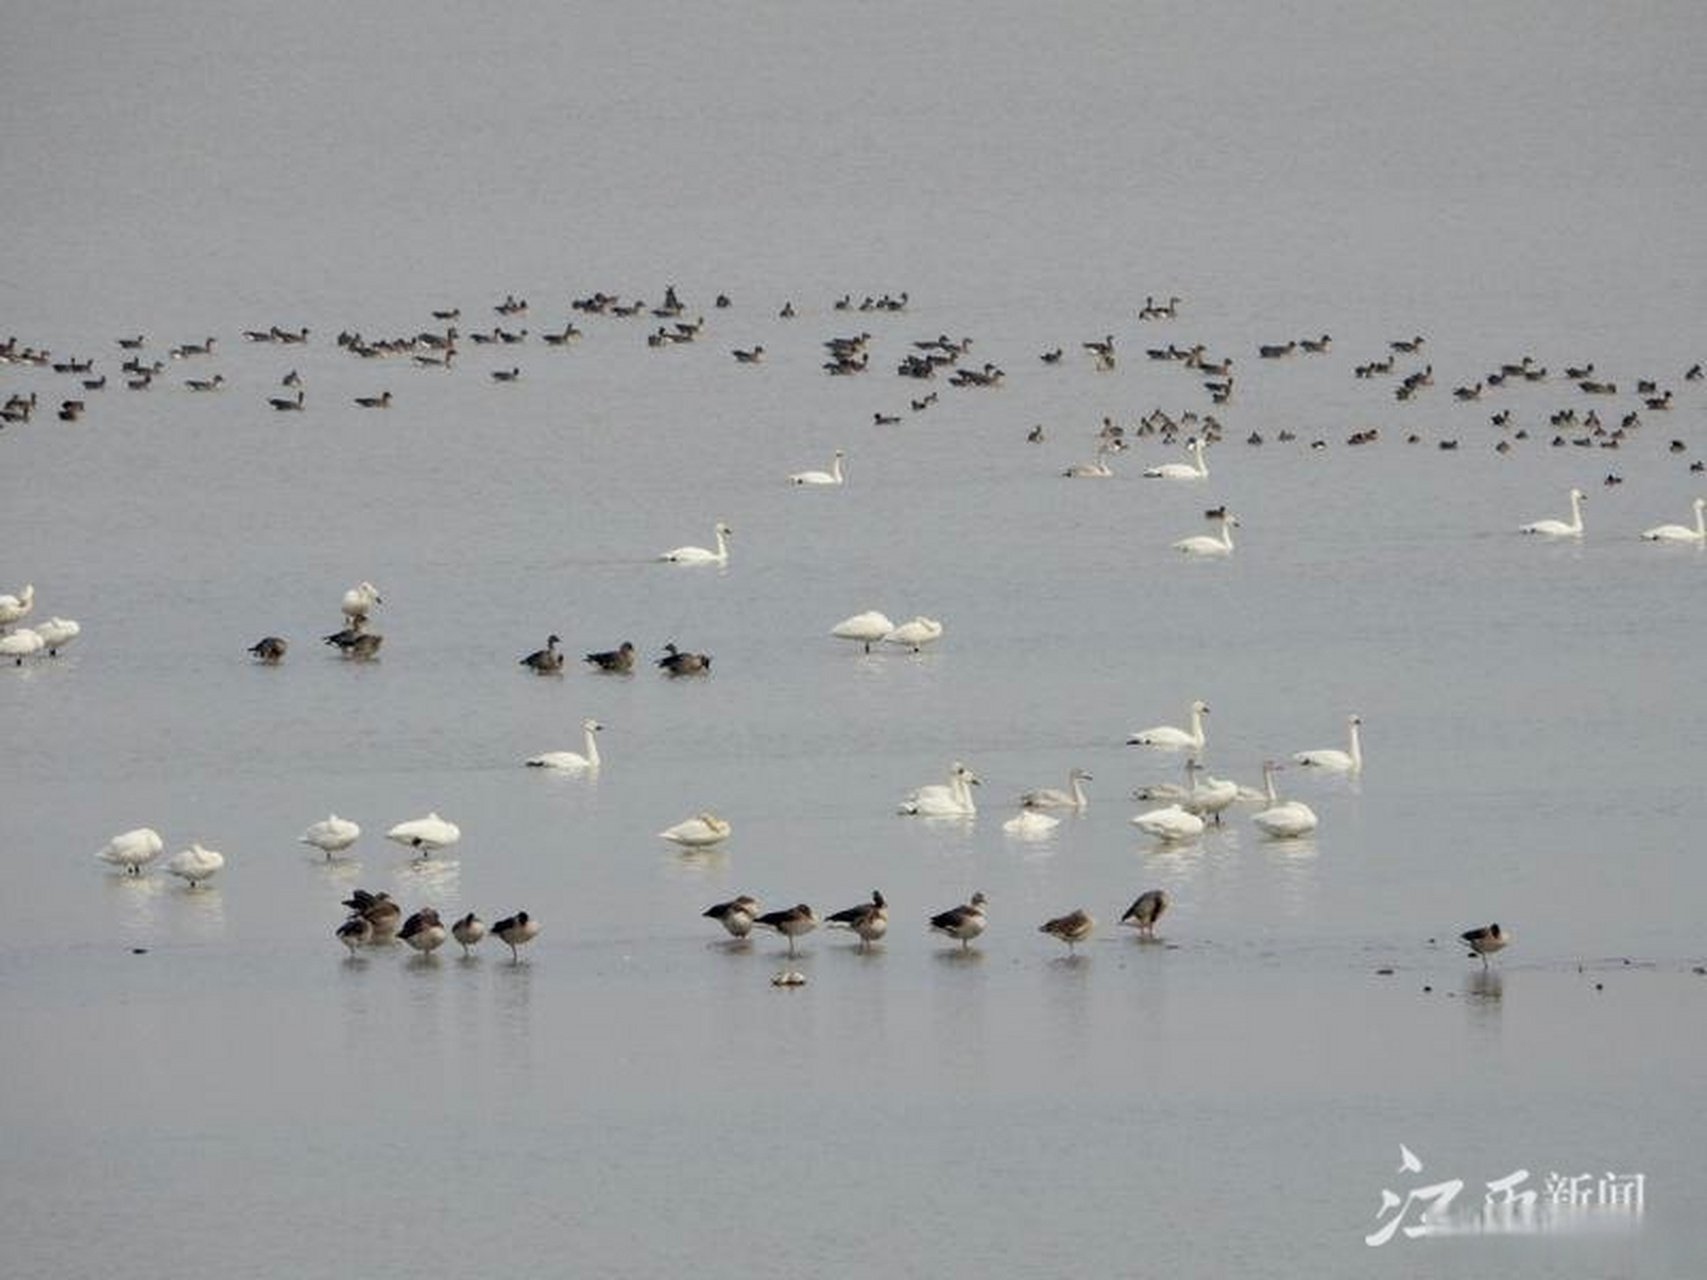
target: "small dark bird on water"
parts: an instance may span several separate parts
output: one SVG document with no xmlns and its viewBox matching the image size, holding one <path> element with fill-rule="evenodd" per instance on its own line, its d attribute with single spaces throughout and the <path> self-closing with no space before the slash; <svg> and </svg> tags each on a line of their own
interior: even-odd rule
<svg viewBox="0 0 1707 1280">
<path fill-rule="evenodd" d="M 672 676 L 678 676 L 709 673 L 712 659 L 709 655 L 680 651 L 673 642 L 665 645 L 665 656 L 657 660 L 656 665 Z"/>
<path fill-rule="evenodd" d="M 627 673 L 633 671 L 636 655 L 635 645 L 625 640 L 617 649 L 586 654 L 583 661 L 599 668 L 602 672 L 619 673 Z"/>
<path fill-rule="evenodd" d="M 549 635 L 547 645 L 544 649 L 536 650 L 519 660 L 519 664 L 527 667 L 539 674 L 554 674 L 562 670 L 564 660 L 562 654 L 558 652 L 557 647 L 561 638 L 554 633 Z"/>
<path fill-rule="evenodd" d="M 248 652 L 265 664 L 276 664 L 284 658 L 288 648 L 288 642 L 283 638 L 275 636 L 266 636 L 249 648 Z"/>
</svg>

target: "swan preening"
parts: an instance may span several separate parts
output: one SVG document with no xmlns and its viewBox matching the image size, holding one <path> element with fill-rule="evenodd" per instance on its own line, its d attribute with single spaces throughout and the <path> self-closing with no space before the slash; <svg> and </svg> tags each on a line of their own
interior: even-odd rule
<svg viewBox="0 0 1707 1280">
<path fill-rule="evenodd" d="M 897 810 L 900 814 L 933 817 L 968 817 L 976 815 L 976 807 L 971 795 L 970 786 L 980 785 L 980 780 L 959 761 L 952 764 L 949 783 L 926 785 L 909 794 Z"/>
<path fill-rule="evenodd" d="M 1234 549 L 1230 529 L 1239 525 L 1238 518 L 1224 511 L 1218 517 L 1221 532 L 1219 537 L 1200 535 L 1184 538 L 1171 544 L 1173 548 L 1185 554 L 1206 557 L 1228 557 Z"/>
<path fill-rule="evenodd" d="M 1349 743 L 1346 752 L 1335 749 L 1320 749 L 1297 752 L 1292 758 L 1299 765 L 1318 768 L 1331 772 L 1360 773 L 1363 763 L 1359 733 L 1361 717 L 1354 714 L 1347 717 Z"/>
<path fill-rule="evenodd" d="M 1004 821 L 1002 828 L 1007 835 L 1024 838 L 1037 838 L 1047 835 L 1060 825 L 1060 819 L 1037 810 L 1026 808 L 1017 815 Z"/>
<path fill-rule="evenodd" d="M 713 813 L 706 811 L 676 824 L 659 833 L 659 837 L 686 848 L 700 848 L 712 846 L 726 840 L 732 829 L 731 824 Z"/>
<path fill-rule="evenodd" d="M 1692 504 L 1695 520 L 1695 528 L 1679 524 L 1663 524 L 1644 531 L 1641 535 L 1644 540 L 1655 541 L 1689 542 L 1707 545 L 1707 503 L 1707 499 L 1697 497 Z"/>
<path fill-rule="evenodd" d="M 0 594 L 0 631 L 28 615 L 32 609 L 34 592 L 33 584 L 27 584 L 16 594 Z"/>
<path fill-rule="evenodd" d="M 686 546 L 675 548 L 660 555 L 660 561 L 687 564 L 697 564 L 712 563 L 724 565 L 728 562 L 727 540 L 733 532 L 729 525 L 720 521 L 714 527 L 716 551 L 696 546 Z"/>
<path fill-rule="evenodd" d="M 112 838 L 97 854 L 97 858 L 119 868 L 132 875 L 139 875 L 142 869 L 162 852 L 164 845 L 161 837 L 155 830 L 145 827 L 124 832 Z"/>
<path fill-rule="evenodd" d="M 844 451 L 838 449 L 834 453 L 830 471 L 811 470 L 790 474 L 789 479 L 792 484 L 799 486 L 837 486 L 845 484 L 842 466 Z"/>
<path fill-rule="evenodd" d="M 1187 841 L 1202 835 L 1205 825 L 1203 819 L 1176 803 L 1134 816 L 1130 821 L 1146 833 L 1168 843 Z"/>
<path fill-rule="evenodd" d="M 163 867 L 167 872 L 184 880 L 191 890 L 210 879 L 225 866 L 225 857 L 217 851 L 207 849 L 193 841 L 190 847 L 174 855 Z"/>
<path fill-rule="evenodd" d="M 342 612 L 353 621 L 366 619 L 373 606 L 382 603 L 380 595 L 372 583 L 364 581 L 344 593 L 341 605 Z"/>
<path fill-rule="evenodd" d="M 460 840 L 461 832 L 457 825 L 442 818 L 434 811 L 424 817 L 406 821 L 396 825 L 387 832 L 387 839 L 415 848 L 423 859 L 438 850 L 452 846 Z"/>
<path fill-rule="evenodd" d="M 55 616 L 37 625 L 34 630 L 41 639 L 50 656 L 57 656 L 58 650 L 69 644 L 80 635 L 81 627 L 77 621 Z"/>
<path fill-rule="evenodd" d="M 564 750 L 543 753 L 527 760 L 527 766 L 566 771 L 598 771 L 601 761 L 595 736 L 604 726 L 594 719 L 588 718 L 581 721 L 584 732 L 585 755 Z"/>
<path fill-rule="evenodd" d="M 1570 523 L 1554 519 L 1545 519 L 1521 526 L 1522 533 L 1556 537 L 1581 537 L 1584 529 L 1580 505 L 1587 498 L 1583 490 L 1572 488 L 1568 495 L 1571 512 Z"/>
<path fill-rule="evenodd" d="M 1128 737 L 1127 744 L 1174 750 L 1185 748 L 1201 754 L 1205 744 L 1205 736 L 1201 717 L 1209 713 L 1209 706 L 1200 699 L 1191 703 L 1190 714 L 1191 729 L 1187 731 L 1174 726 L 1157 726 L 1139 731 Z"/>
<path fill-rule="evenodd" d="M 1079 768 L 1073 768 L 1068 775 L 1068 786 L 1066 790 L 1044 788 L 1024 793 L 1020 798 L 1020 804 L 1027 809 L 1052 808 L 1071 808 L 1082 812 L 1089 802 L 1082 784 L 1093 779 L 1091 774 Z"/>
<path fill-rule="evenodd" d="M 352 846 L 360 837 L 361 827 L 353 821 L 341 818 L 334 813 L 323 820 L 311 824 L 299 838 L 299 842 L 322 850 L 328 859 Z"/>
<path fill-rule="evenodd" d="M 1194 437 L 1187 443 L 1187 448 L 1194 458 L 1193 464 L 1169 463 L 1146 469 L 1142 474 L 1147 478 L 1159 478 L 1175 480 L 1198 480 L 1207 478 L 1208 472 L 1203 456 L 1204 442 L 1200 437 Z"/>
<path fill-rule="evenodd" d="M 1277 839 L 1297 838 L 1312 833 L 1318 825 L 1317 816 L 1305 803 L 1294 800 L 1282 800 L 1275 789 L 1274 774 L 1281 766 L 1273 761 L 1265 761 L 1263 768 L 1268 807 L 1252 816 L 1252 822 L 1266 834 Z"/>
<path fill-rule="evenodd" d="M 942 622 L 919 615 L 898 626 L 882 637 L 883 642 L 911 648 L 914 653 L 919 652 L 924 645 L 934 642 L 941 638 L 944 630 Z"/>
<path fill-rule="evenodd" d="M 15 664 L 21 666 L 25 657 L 33 656 L 46 648 L 45 641 L 36 630 L 24 626 L 0 635 L 0 657 L 13 659 Z"/>
<path fill-rule="evenodd" d="M 876 610 L 870 610 L 847 618 L 835 625 L 830 632 L 833 636 L 861 643 L 865 652 L 870 653 L 872 644 L 881 641 L 895 630 L 895 625 L 885 614 Z"/>
<path fill-rule="evenodd" d="M 1098 447 L 1095 458 L 1089 462 L 1074 465 L 1063 471 L 1062 475 L 1069 478 L 1111 478 L 1114 474 L 1104 459 L 1115 450 L 1106 441 Z"/>
</svg>

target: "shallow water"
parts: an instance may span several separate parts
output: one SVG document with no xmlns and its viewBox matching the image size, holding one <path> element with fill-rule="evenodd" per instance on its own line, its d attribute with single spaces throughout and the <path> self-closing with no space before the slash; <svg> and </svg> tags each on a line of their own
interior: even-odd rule
<svg viewBox="0 0 1707 1280">
<path fill-rule="evenodd" d="M 1680 379 L 1699 349 L 1701 161 L 1676 139 L 1702 108 L 1694 14 L 1657 8 L 1630 32 L 1593 7 L 1503 6 L 1445 45 L 1432 15 L 1329 5 L 1270 17 L 1214 9 L 1156 24 L 1118 7 L 1059 15 L 948 4 L 925 11 L 512 11 L 501 25 L 408 10 L 259 12 L 231 25 L 204 11 L 19 13 L 7 99 L 20 123 L 0 162 L 15 202 L 3 329 L 109 372 L 80 425 L 52 419 L 70 378 L 0 364 L 0 396 L 38 390 L 46 411 L 1 433 L 0 583 L 85 626 L 63 657 L 0 673 L 9 752 L 0 829 L 14 891 L 0 898 L 0 990 L 11 1031 L 0 1220 L 21 1272 L 290 1275 L 400 1271 L 415 1256 L 570 1260 L 597 1275 L 973 1272 L 1288 1271 L 1686 1276 L 1700 1252 L 1698 1079 L 1703 695 L 1694 659 L 1707 557 L 1633 536 L 1688 512 L 1707 390 Z M 1308 842 L 1262 841 L 1240 809 L 1193 847 L 1160 849 L 1130 826 L 1132 787 L 1177 778 L 1180 757 L 1122 745 L 1133 729 L 1183 721 L 1192 698 L 1208 701 L 1209 768 L 1254 785 L 1263 759 L 1342 742 L 1346 713 L 1362 714 L 1369 767 L 1358 780 L 1279 775 L 1322 819 Z M 1628 1232 L 1365 1242 L 1387 1188 L 1461 1176 L 1467 1204 L 1516 1169 L 1646 1173 L 1648 1213 Z M 1102 482 L 1063 481 L 1103 418 L 1212 408 L 1189 373 L 1142 350 L 1197 341 L 1235 358 L 1239 387 L 1202 485 L 1139 479 L 1182 451 L 1146 439 Z M 331 935 L 355 886 L 489 920 L 525 907 L 545 926 L 519 966 L 492 940 L 471 960 L 378 948 L 347 961 Z M 892 933 L 868 956 L 839 933 L 730 946 L 698 912 L 740 891 L 829 913 L 880 887 Z M 110 874 L 90 857 L 113 833 L 142 824 L 225 851 L 228 869 L 206 890 Z M 351 358 L 331 336 L 411 334 L 460 303 L 465 331 L 526 323 L 528 344 L 466 348 L 453 372 Z M 571 350 L 539 344 L 595 288 L 658 299 L 669 280 L 708 322 L 700 343 L 651 351 L 652 319 L 586 318 Z M 1548 448 L 1554 409 L 1622 416 L 1645 375 L 1678 393 L 1619 450 Z M 1527 352 L 1554 369 L 1590 359 L 1625 392 L 1600 404 L 1555 378 L 1456 404 L 1449 390 Z M 1009 372 L 997 391 L 893 378 L 907 344 L 942 332 Z M 942 618 L 948 634 L 925 654 L 862 654 L 825 633 L 865 608 Z M 1040 842 L 1002 834 L 1016 795 L 1088 768 L 1091 807 Z M 345 586 L 378 582 L 381 660 L 347 664 L 321 645 Z M 147 394 L 119 386 L 113 338 L 142 329 L 152 352 L 217 333 L 217 357 L 174 363 Z M 896 803 L 961 759 L 982 777 L 974 821 L 902 819 Z M 1420 332 L 1437 385 L 1407 405 L 1351 369 Z M 1195 564 L 1168 549 L 1223 501 L 1242 519 L 1229 561 Z M 586 715 L 606 723 L 598 778 L 543 776 L 521 760 L 579 742 Z M 432 808 L 463 826 L 459 847 L 422 863 L 380 836 Z M 654 833 L 705 807 L 735 824 L 720 850 L 681 855 Z M 328 864 L 294 837 L 331 809 L 365 826 L 353 857 Z M 982 888 L 992 925 L 969 954 L 923 926 Z M 1571 485 L 1589 490 L 1584 540 L 1540 545 L 1515 527 L 1564 510 Z M 723 519 L 736 528 L 726 571 L 655 563 Z M 870 330 L 872 372 L 824 377 L 822 340 Z M 1450 940 L 1496 918 L 1515 938 L 1487 976 Z M 1147 887 L 1173 897 L 1154 946 L 1114 924 Z M 649 665 L 666 640 L 715 656 L 709 679 L 668 681 Z M 1100 929 L 1073 960 L 1035 926 L 1080 905 Z M 648 660 L 632 678 L 597 677 L 574 659 L 631 638 Z M 515 664 L 554 630 L 576 670 L 539 680 Z M 804 492 L 783 479 L 847 450 L 846 488 Z M 1259 362 L 1256 344 L 1327 331 L 1330 354 Z M 905 289 L 905 313 L 833 312 L 832 298 Z M 1488 414 L 1507 406 L 1534 437 L 1497 456 Z M 243 344 L 243 328 L 312 326 L 304 347 Z M 288 368 L 304 376 L 307 413 L 267 408 Z M 1097 375 L 1078 344 L 1113 332 L 1120 365 Z M 1179 320 L 1139 324 L 1142 295 L 1178 293 Z M 268 632 L 293 643 L 276 670 L 243 653 Z M 533 300 L 523 322 L 485 310 L 511 291 Z M 389 413 L 348 403 L 391 388 Z M 220 394 L 180 385 L 220 370 Z"/>
</svg>

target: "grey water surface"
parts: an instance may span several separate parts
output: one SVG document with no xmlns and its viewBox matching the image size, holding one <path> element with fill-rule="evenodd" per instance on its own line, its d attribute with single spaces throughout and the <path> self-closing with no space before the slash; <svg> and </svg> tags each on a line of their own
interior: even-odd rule
<svg viewBox="0 0 1707 1280">
<path fill-rule="evenodd" d="M 38 392 L 35 418 L 0 430 L 0 586 L 84 627 L 63 655 L 0 669 L 0 1006 L 6 1022 L 0 1222 L 9 1275 L 302 1277 L 505 1270 L 600 1275 L 1699 1275 L 1703 1048 L 1703 550 L 1636 536 L 1690 514 L 1707 392 L 1683 372 L 1707 355 L 1701 13 L 1690 5 L 668 5 L 424 6 L 9 6 L 0 336 L 95 360 L 104 391 L 36 366 L 0 364 L 0 397 Z M 1124 744 L 1203 699 L 1210 772 L 1259 786 L 1262 760 L 1343 743 L 1347 714 L 1364 719 L 1361 777 L 1279 776 L 1321 819 L 1305 841 L 1264 840 L 1240 807 L 1196 843 L 1163 848 L 1132 826 L 1134 787 L 1179 779 L 1183 756 Z M 1462 1178 L 1456 1222 L 1473 1222 L 1490 1182 L 1515 1172 L 1645 1176 L 1645 1213 L 1584 1212 L 1584 1229 L 1405 1237 L 1372 1249 L 1384 1192 Z M 355 887 L 490 920 L 526 908 L 543 926 L 519 964 L 492 938 L 472 957 L 377 946 L 349 959 L 332 934 Z M 881 889 L 891 933 L 867 954 L 842 932 L 732 944 L 700 911 L 739 892 L 828 914 Z M 1130 428 L 1156 407 L 1221 420 L 1204 482 L 1141 479 L 1184 449 L 1144 437 L 1105 480 L 1066 480 L 1106 416 Z M 143 825 L 226 853 L 209 887 L 118 874 L 92 858 L 113 834 Z M 452 370 L 341 351 L 336 334 L 413 335 L 454 306 L 463 338 Z M 1089 808 L 1037 841 L 1003 833 L 1022 790 L 1062 785 L 1070 767 L 1091 771 Z M 942 333 L 1007 374 L 988 390 L 896 378 L 898 361 Z M 864 654 L 829 628 L 867 608 L 944 621 L 937 645 Z M 657 317 L 583 316 L 568 304 L 599 289 L 656 305 L 673 282 L 700 340 L 652 349 Z M 321 643 L 357 580 L 380 587 L 378 661 L 346 662 Z M 981 777 L 975 819 L 919 820 L 895 809 L 962 760 Z M 1436 382 L 1408 403 L 1352 370 L 1418 333 Z M 1144 354 L 1172 343 L 1234 358 L 1235 399 L 1212 406 L 1195 372 Z M 1549 444 L 1562 409 L 1642 419 L 1617 448 Z M 1199 563 L 1170 549 L 1224 502 L 1241 520 L 1232 557 Z M 462 826 L 457 847 L 419 860 L 382 833 L 432 809 Z M 521 762 L 580 742 L 586 716 L 604 723 L 597 776 L 550 775 Z M 684 854 L 655 833 L 706 808 L 735 827 L 718 849 Z M 969 951 L 925 923 L 982 889 L 991 925 Z M 295 838 L 332 810 L 365 828 L 349 857 L 328 861 Z M 1577 485 L 1589 493 L 1581 540 L 1520 536 Z M 126 390 L 115 339 L 141 332 L 166 368 L 149 391 Z M 735 528 L 727 568 L 659 564 L 721 520 Z M 1551 375 L 1460 403 L 1451 391 L 1528 354 Z M 1140 890 L 1171 895 L 1153 945 L 1115 923 Z M 823 340 L 870 333 L 867 373 L 827 377 Z M 709 678 L 670 680 L 651 665 L 667 641 L 714 656 Z M 1456 935 L 1497 919 L 1514 939 L 1485 974 Z M 1075 957 L 1036 927 L 1079 906 L 1099 925 Z M 632 639 L 644 658 L 632 677 L 597 676 L 579 657 Z M 572 669 L 540 679 L 516 663 L 555 631 Z M 1327 333 L 1329 352 L 1260 361 L 1256 346 Z M 1561 370 L 1591 361 L 1619 394 L 1584 396 Z M 789 486 L 844 449 L 845 487 Z M 243 342 L 272 325 L 312 329 L 306 345 Z M 244 653 L 266 633 L 292 644 L 277 668 Z M 1139 321 L 1144 296 L 1182 298 L 1175 320 Z M 1113 334 L 1118 364 L 1100 373 L 1081 344 Z M 1638 378 L 1675 389 L 1668 412 L 1641 405 Z M 306 411 L 267 406 L 296 369 Z M 860 299 L 907 292 L 904 311 L 858 311 Z M 585 335 L 562 349 L 539 341 L 573 317 Z M 526 342 L 472 344 L 499 323 Z M 215 334 L 212 357 L 166 357 Z"/>
</svg>

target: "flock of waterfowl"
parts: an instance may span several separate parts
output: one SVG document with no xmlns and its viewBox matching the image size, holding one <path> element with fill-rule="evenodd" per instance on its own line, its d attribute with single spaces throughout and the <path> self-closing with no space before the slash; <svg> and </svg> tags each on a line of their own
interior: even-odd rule
<svg viewBox="0 0 1707 1280">
<path fill-rule="evenodd" d="M 1271 839 L 1298 839 L 1315 831 L 1319 821 L 1309 805 L 1276 792 L 1277 760 L 1265 761 L 1262 789 L 1211 776 L 1203 766 L 1205 704 L 1194 702 L 1188 728 L 1160 725 L 1131 734 L 1130 745 L 1187 752 L 1184 783 L 1140 787 L 1134 797 L 1163 804 L 1131 818 L 1137 828 L 1168 845 L 1196 840 L 1236 803 L 1255 806 L 1250 822 Z M 1142 478 L 1188 484 L 1208 480 L 1207 450 L 1224 436 L 1213 412 L 1170 414 L 1158 408 L 1127 429 L 1105 417 L 1093 460 L 1061 473 L 1072 478 L 1111 478 L 1111 459 L 1145 437 L 1184 444 L 1187 460 L 1149 466 Z M 455 367 L 462 342 L 515 349 L 530 340 L 527 328 L 461 332 L 459 307 L 433 312 L 437 327 L 386 339 L 347 330 L 337 335 L 337 348 L 370 365 L 393 359 L 447 371 Z M 887 901 L 876 891 L 871 900 L 820 920 L 807 904 L 767 913 L 745 895 L 705 911 L 743 941 L 754 927 L 775 930 L 789 945 L 822 923 L 851 930 L 867 949 L 887 932 Z M 336 937 L 352 951 L 396 938 L 428 954 L 448 936 L 434 909 L 424 908 L 406 919 L 385 894 L 357 891 Z M 1569 406 L 1551 414 L 1552 445 L 1617 449 L 1640 438 L 1641 413 L 1672 413 L 1676 391 L 1646 377 L 1635 382 L 1641 406 L 1602 422 L 1597 410 Z M 1008 372 L 996 363 L 961 363 L 974 341 L 944 334 L 911 343 L 894 372 L 914 382 L 945 377 L 956 388 L 999 388 Z M 664 322 L 645 335 L 648 348 L 661 349 L 702 340 L 706 319 L 683 320 L 688 309 L 671 285 L 657 307 L 600 292 L 571 302 L 573 313 L 616 320 L 646 314 Z M 28 584 L 15 595 L 0 595 L 0 657 L 51 656 L 79 635 L 79 623 L 56 617 L 33 628 L 17 626 L 34 608 L 34 587 Z M 944 635 L 942 622 L 921 615 L 898 624 L 876 609 L 836 622 L 829 634 L 871 648 L 881 643 L 917 652 Z M 1089 773 L 1074 769 L 1065 788 L 1028 791 L 1003 830 L 1021 838 L 1047 835 L 1061 820 L 1052 811 L 1085 811 Z M 1146 359 L 1184 368 L 1217 408 L 1235 399 L 1235 358 L 1210 356 L 1204 343 L 1145 348 Z M 384 638 L 368 628 L 381 593 L 365 580 L 342 595 L 340 629 L 322 638 L 346 659 L 374 659 Z M 213 361 L 218 337 L 172 345 L 164 357 L 150 360 L 140 335 L 119 339 L 125 386 L 141 393 L 164 381 L 167 362 Z M 950 819 L 975 815 L 976 774 L 957 761 L 944 782 L 921 786 L 902 799 L 901 814 Z M 83 393 L 102 393 L 109 383 L 92 358 L 64 359 L 12 337 L 0 344 L 0 366 L 77 377 Z M 1435 384 L 1433 364 L 1399 372 L 1396 359 L 1420 356 L 1426 337 L 1391 340 L 1383 357 L 1354 366 L 1356 379 L 1395 378 L 1394 399 L 1409 402 Z M 1548 369 L 1526 354 L 1453 389 L 1456 403 L 1479 401 L 1505 384 L 1547 382 Z M 434 813 L 393 826 L 386 836 L 425 858 L 456 844 L 461 834 L 456 825 Z M 144 827 L 115 836 L 97 856 L 128 874 L 139 875 L 164 852 L 159 833 Z M 529 767 L 589 775 L 600 770 L 599 720 L 583 719 L 583 749 L 546 751 L 524 761 Z M 864 331 L 825 340 L 827 376 L 861 376 L 871 369 L 873 334 Z M 1222 505 L 1205 512 L 1220 532 L 1186 537 L 1171 544 L 1184 556 L 1230 557 L 1239 519 Z M 731 823 L 706 810 L 658 833 L 684 849 L 711 848 L 730 837 Z M 930 928 L 967 946 L 984 931 L 986 898 L 979 892 L 963 905 L 929 918 Z M 1300 766 L 1355 776 L 1364 766 L 1355 714 L 1346 748 L 1298 752 L 1291 759 Z M 714 546 L 676 546 L 656 558 L 680 565 L 728 566 L 733 528 L 721 520 L 712 527 Z M 194 842 L 163 865 L 194 889 L 222 871 L 224 855 Z M 361 836 L 358 824 L 334 815 L 309 827 L 300 839 L 332 858 L 344 854 Z M 1707 499 L 1696 498 L 1693 524 L 1660 524 L 1641 532 L 1648 541 L 1707 545 Z M 1521 526 L 1522 533 L 1554 538 L 1582 538 L 1584 489 L 1573 487 L 1567 495 L 1571 519 L 1541 519 Z M 1315 337 L 1258 344 L 1255 355 L 1263 365 L 1330 353 L 1332 337 Z M 1083 909 L 1045 921 L 1040 928 L 1072 949 L 1092 935 L 1096 921 Z M 1150 889 L 1120 917 L 1148 939 L 1167 904 L 1166 894 Z M 655 665 L 669 676 L 708 674 L 712 659 L 669 643 Z M 295 348 L 310 342 L 310 327 L 272 325 L 242 331 L 246 343 Z M 1620 394 L 1590 363 L 1563 371 L 1573 394 L 1605 399 Z M 829 467 L 789 473 L 788 483 L 807 487 L 843 487 L 846 450 L 835 449 Z M 627 640 L 615 649 L 586 653 L 583 661 L 602 674 L 630 674 L 638 655 Z M 1079 344 L 1096 372 L 1112 371 L 1122 357 L 1121 340 L 1111 333 Z M 562 638 L 553 632 L 543 647 L 518 660 L 539 676 L 563 674 Z M 265 397 L 274 412 L 307 412 L 304 380 L 294 366 L 279 381 L 286 394 Z M 513 952 L 538 934 L 538 921 L 521 911 L 491 927 Z M 30 423 L 38 403 L 37 390 L 12 392 L 0 406 L 0 426 Z M 1530 438 L 1508 407 L 1491 416 L 1499 454 Z M 905 313 L 908 296 L 837 300 L 833 311 Z M 188 394 L 230 394 L 238 377 L 218 371 L 180 380 Z M 1485 960 L 1509 938 L 1497 924 L 1462 935 L 1473 954 Z M 280 664 L 290 648 L 286 637 L 268 634 L 248 649 L 264 665 Z M 546 348 L 564 349 L 585 337 L 573 319 L 538 336 Z M 1183 300 L 1173 297 L 1137 309 L 1141 322 L 1178 320 Z M 487 930 L 471 913 L 449 930 L 467 952 Z M 387 389 L 350 398 L 361 410 L 386 410 L 403 401 Z M 83 421 L 89 401 L 82 395 L 61 399 L 58 419 Z M 739 366 L 764 364 L 767 347 L 758 342 L 731 352 Z M 529 304 L 511 294 L 493 309 L 507 321 L 526 314 Z M 524 370 L 517 364 L 487 371 L 494 382 L 516 383 Z M 1364 428 L 1347 439 L 1352 446 L 1377 443 L 1379 428 Z M 908 402 L 916 415 L 938 402 L 935 390 Z M 1041 353 L 1045 367 L 1063 363 L 1063 346 Z M 875 412 L 875 426 L 899 424 L 901 414 Z M 792 301 L 774 314 L 781 323 L 798 318 Z M 1701 364 L 1683 371 L 1683 383 L 1702 381 Z M 1026 436 L 1034 444 L 1046 439 L 1041 423 Z M 713 309 L 726 312 L 733 303 L 720 293 Z M 1253 448 L 1267 441 L 1255 430 L 1245 440 Z M 1689 445 L 1673 439 L 1670 453 L 1689 453 Z"/>
</svg>

